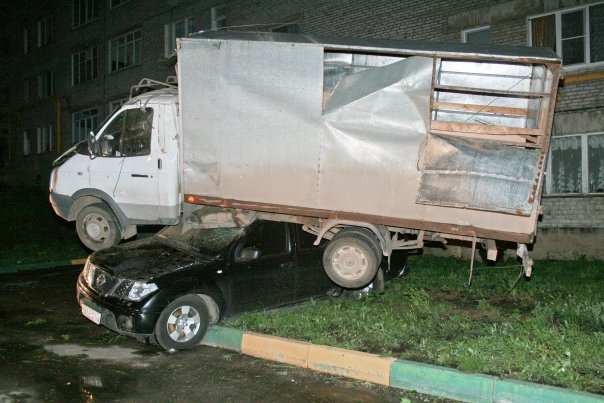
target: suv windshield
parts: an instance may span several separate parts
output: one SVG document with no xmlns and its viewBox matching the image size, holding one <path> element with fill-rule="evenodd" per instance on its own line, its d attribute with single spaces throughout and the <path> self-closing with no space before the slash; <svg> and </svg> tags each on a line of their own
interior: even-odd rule
<svg viewBox="0 0 604 403">
<path fill-rule="evenodd" d="M 227 227 L 225 228 L 191 228 L 183 232 L 183 224 L 173 226 L 168 226 L 161 230 L 157 235 L 168 240 L 174 241 L 193 249 L 199 253 L 209 256 L 213 256 L 217 255 L 225 248 L 229 245 L 244 232 L 244 228 Z"/>
</svg>

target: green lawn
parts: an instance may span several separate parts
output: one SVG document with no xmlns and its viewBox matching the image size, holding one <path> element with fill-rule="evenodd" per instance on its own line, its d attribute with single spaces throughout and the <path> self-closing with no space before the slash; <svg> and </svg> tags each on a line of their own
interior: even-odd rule
<svg viewBox="0 0 604 403">
<path fill-rule="evenodd" d="M 456 368 L 466 372 L 482 373 L 604 394 L 604 263 L 583 260 L 570 262 L 540 261 L 536 263 L 532 279 L 528 282 L 523 279 L 510 291 L 519 273 L 519 267 L 480 267 L 476 270 L 472 286 L 467 286 L 468 262 L 451 258 L 411 257 L 411 273 L 405 277 L 388 282 L 386 291 L 362 301 L 335 299 L 313 302 L 308 306 L 288 311 L 247 314 L 229 325 L 243 329 L 303 340 L 315 343 L 346 348 Z M 516 261 L 507 265 L 516 266 Z"/>
<path fill-rule="evenodd" d="M 51 262 L 86 257 L 89 253 L 80 243 L 76 233 L 74 223 L 69 223 L 54 214 L 49 202 L 47 191 L 35 188 L 24 188 L 2 187 L 0 191 L 0 205 L 2 209 L 0 216 L 0 224 L 3 231 L 2 241 L 0 245 L 0 267 L 29 263 Z"/>
</svg>

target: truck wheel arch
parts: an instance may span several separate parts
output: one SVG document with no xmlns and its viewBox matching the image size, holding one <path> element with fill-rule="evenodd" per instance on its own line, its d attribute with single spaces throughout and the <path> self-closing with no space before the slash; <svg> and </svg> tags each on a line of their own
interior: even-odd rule
<svg viewBox="0 0 604 403">
<path fill-rule="evenodd" d="M 136 235 L 136 226 L 129 224 L 128 219 L 113 199 L 104 193 L 95 189 L 82 189 L 74 194 L 72 198 L 74 201 L 70 210 L 68 218 L 68 221 L 75 221 L 82 210 L 83 209 L 88 206 L 101 203 L 107 206 L 115 216 L 121 228 L 122 239 L 127 239 L 135 235 Z"/>
</svg>

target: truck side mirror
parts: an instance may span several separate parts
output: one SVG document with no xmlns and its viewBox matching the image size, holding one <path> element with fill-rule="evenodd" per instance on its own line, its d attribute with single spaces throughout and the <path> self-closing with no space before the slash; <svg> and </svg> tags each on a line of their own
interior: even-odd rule
<svg viewBox="0 0 604 403">
<path fill-rule="evenodd" d="M 93 159 L 98 155 L 98 144 L 96 140 L 95 135 L 93 131 L 90 131 L 87 139 L 90 158 Z"/>
</svg>

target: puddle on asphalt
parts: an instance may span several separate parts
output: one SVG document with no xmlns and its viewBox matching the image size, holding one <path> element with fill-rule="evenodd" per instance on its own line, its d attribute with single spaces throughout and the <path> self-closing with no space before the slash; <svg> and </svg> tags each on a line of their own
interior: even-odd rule
<svg viewBox="0 0 604 403">
<path fill-rule="evenodd" d="M 82 346 L 75 344 L 57 344 L 55 345 L 48 345 L 44 346 L 44 349 L 60 356 L 85 356 L 90 359 L 99 360 L 108 360 L 126 363 L 134 367 L 146 367 L 150 364 L 142 360 L 138 350 L 130 348 L 117 346 L 101 347 Z"/>
</svg>

